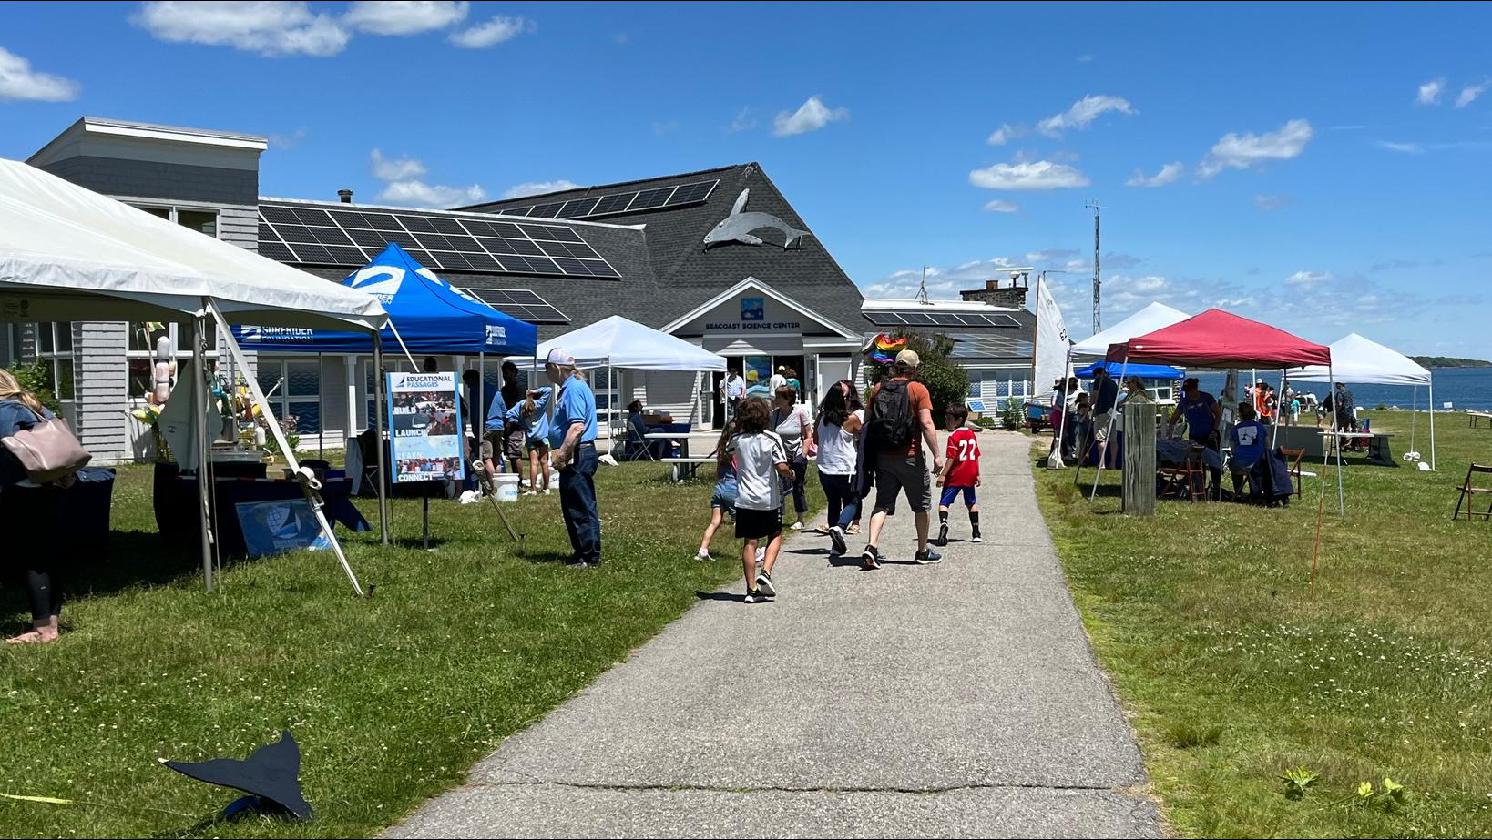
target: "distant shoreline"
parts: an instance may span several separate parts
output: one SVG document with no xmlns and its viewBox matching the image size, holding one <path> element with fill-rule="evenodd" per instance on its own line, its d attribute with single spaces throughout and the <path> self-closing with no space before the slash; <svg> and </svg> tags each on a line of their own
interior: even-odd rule
<svg viewBox="0 0 1492 840">
<path fill-rule="evenodd" d="M 1428 368 L 1492 368 L 1492 361 L 1477 359 L 1431 356 L 1414 356 L 1410 359 L 1422 366 Z"/>
</svg>

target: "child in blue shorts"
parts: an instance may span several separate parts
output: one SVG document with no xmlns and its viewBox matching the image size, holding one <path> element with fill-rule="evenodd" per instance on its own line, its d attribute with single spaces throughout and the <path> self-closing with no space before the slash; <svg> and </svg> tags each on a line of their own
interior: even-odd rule
<svg viewBox="0 0 1492 840">
<path fill-rule="evenodd" d="M 710 547 L 713 537 L 728 515 L 733 523 L 735 519 L 735 505 L 739 490 L 735 462 L 733 458 L 728 467 L 717 470 L 717 483 L 712 494 L 710 502 L 712 511 L 711 520 L 704 533 L 696 558 L 701 561 L 711 561 Z M 726 445 L 737 430 L 736 420 L 732 419 L 726 423 L 721 435 L 717 449 Z"/>
<path fill-rule="evenodd" d="M 934 544 L 941 547 L 947 544 L 949 508 L 961 492 L 964 496 L 972 528 L 972 542 L 981 543 L 982 539 L 979 527 L 976 488 L 981 482 L 979 471 L 980 450 L 976 433 L 967 427 L 968 412 L 966 406 L 956 405 L 948 408 L 946 412 L 947 427 L 951 433 L 946 447 L 944 471 L 938 476 L 937 484 L 944 487 L 939 506 L 939 532 Z"/>
</svg>

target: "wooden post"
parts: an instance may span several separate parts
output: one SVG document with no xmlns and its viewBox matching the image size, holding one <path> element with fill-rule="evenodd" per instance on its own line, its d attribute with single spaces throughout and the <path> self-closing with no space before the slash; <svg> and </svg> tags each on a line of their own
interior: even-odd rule
<svg viewBox="0 0 1492 840">
<path fill-rule="evenodd" d="M 1156 423 L 1155 404 L 1143 394 L 1132 394 L 1124 404 L 1123 489 L 1123 509 L 1125 513 L 1137 516 L 1153 516 L 1156 508 Z"/>
</svg>

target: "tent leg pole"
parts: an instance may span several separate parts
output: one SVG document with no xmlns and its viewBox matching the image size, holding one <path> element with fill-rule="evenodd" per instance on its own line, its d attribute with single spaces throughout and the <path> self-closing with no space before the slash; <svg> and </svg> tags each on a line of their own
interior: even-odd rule
<svg viewBox="0 0 1492 840">
<path fill-rule="evenodd" d="M 1339 514 L 1345 516 L 1345 504 L 1343 471 L 1341 449 L 1342 451 L 1341 438 L 1336 437 L 1336 455 L 1339 498 Z M 1329 377 L 1332 382 L 1331 387 L 1333 396 L 1336 397 L 1334 370 L 1334 364 L 1329 363 Z M 1337 400 L 1333 401 L 1333 415 L 1337 410 Z"/>
<path fill-rule="evenodd" d="M 201 314 L 193 317 L 191 335 L 194 371 L 197 399 L 193 407 L 198 461 L 197 478 L 199 493 L 200 550 L 202 560 L 205 589 L 209 592 L 214 590 L 213 567 L 211 553 L 212 534 L 209 513 L 212 488 L 209 466 L 209 447 L 207 439 L 207 403 L 211 393 L 208 391 L 202 340 L 205 320 Z"/>
<path fill-rule="evenodd" d="M 325 460 L 325 411 L 326 407 L 325 386 L 324 353 L 317 353 L 318 375 L 318 459 Z"/>
<path fill-rule="evenodd" d="M 385 408 L 383 358 L 381 335 L 379 331 L 374 331 L 373 335 L 375 414 L 374 418 L 376 447 L 377 480 L 381 541 L 383 545 L 389 545 L 389 509 L 386 488 L 388 484 L 387 461 L 384 437 L 384 416 Z"/>
<path fill-rule="evenodd" d="M 1435 422 L 1435 414 L 1433 388 L 1433 372 L 1429 378 L 1428 389 L 1429 411 L 1429 424 L 1431 448 L 1431 458 L 1430 462 L 1432 471 L 1436 471 L 1436 445 L 1434 424 Z"/>
</svg>

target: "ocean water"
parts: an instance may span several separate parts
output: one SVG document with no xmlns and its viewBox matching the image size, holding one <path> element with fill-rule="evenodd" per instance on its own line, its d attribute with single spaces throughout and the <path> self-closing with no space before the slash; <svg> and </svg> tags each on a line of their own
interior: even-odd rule
<svg viewBox="0 0 1492 840">
<path fill-rule="evenodd" d="M 1454 410 L 1492 410 L 1492 368 L 1433 368 L 1435 410 L 1445 410 L 1445 403 L 1450 401 Z M 1425 387 L 1395 386 L 1349 383 L 1348 387 L 1360 408 L 1373 409 L 1380 405 L 1409 409 L 1425 410 L 1428 406 L 1428 393 Z M 1216 395 L 1221 389 L 1225 375 L 1216 373 L 1201 373 L 1198 377 L 1202 389 Z M 1328 383 L 1291 383 L 1296 390 L 1313 392 L 1322 399 L 1329 389 Z M 1279 389 L 1279 371 L 1260 373 L 1260 377 Z M 1240 372 L 1240 390 L 1250 375 L 1247 369 Z"/>
</svg>

